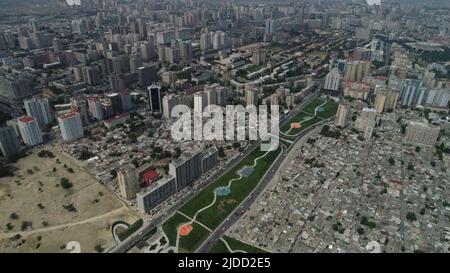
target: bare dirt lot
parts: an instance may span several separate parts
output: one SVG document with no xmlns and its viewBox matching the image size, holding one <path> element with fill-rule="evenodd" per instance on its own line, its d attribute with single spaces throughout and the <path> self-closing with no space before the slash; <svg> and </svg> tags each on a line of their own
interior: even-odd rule
<svg viewBox="0 0 450 273">
<path fill-rule="evenodd" d="M 13 177 L 0 178 L 0 252 L 70 252 L 64 248 L 69 241 L 80 241 L 82 252 L 93 252 L 112 247 L 114 243 L 111 231 L 111 224 L 119 220 L 131 223 L 138 219 L 138 215 L 124 204 L 112 193 L 105 187 L 99 183 L 84 170 L 76 164 L 74 159 L 52 146 L 47 145 L 43 148 L 54 153 L 54 158 L 42 158 L 38 156 L 39 149 L 35 149 L 32 154 L 19 160 L 15 165 L 18 169 Z M 11 239 L 18 234 L 22 235 L 20 239 Z M 70 183 L 61 183 L 62 179 Z"/>
</svg>

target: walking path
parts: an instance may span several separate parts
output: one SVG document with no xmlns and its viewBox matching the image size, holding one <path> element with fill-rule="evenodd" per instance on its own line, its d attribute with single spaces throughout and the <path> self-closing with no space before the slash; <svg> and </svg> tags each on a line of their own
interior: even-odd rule
<svg viewBox="0 0 450 273">
<path fill-rule="evenodd" d="M 248 253 L 242 250 L 232 250 L 231 248 L 224 238 L 222 237 L 220 240 L 224 243 L 227 249 L 230 253 Z"/>
<path fill-rule="evenodd" d="M 317 115 L 318 109 L 319 109 L 327 103 L 329 102 L 326 100 L 320 99 L 323 100 L 323 103 L 315 108 L 314 112 L 314 116 L 309 116 L 307 117 L 303 120 L 297 123 L 301 124 L 300 125 L 304 122 L 314 118 L 318 116 Z M 289 134 L 293 128 L 294 129 L 296 128 L 291 127 L 289 130 L 283 133 L 284 132 L 280 132 L 280 133 L 282 136 L 286 136 L 290 137 L 294 136 L 294 137 L 301 133 L 299 132 L 296 134 Z M 302 113 L 304 113 L 309 115 L 311 114 L 303 111 L 299 112 Z"/>
</svg>

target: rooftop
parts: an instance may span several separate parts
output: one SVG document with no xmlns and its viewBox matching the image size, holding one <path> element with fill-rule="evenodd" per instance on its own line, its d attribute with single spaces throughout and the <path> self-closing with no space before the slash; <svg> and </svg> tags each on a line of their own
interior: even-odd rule
<svg viewBox="0 0 450 273">
<path fill-rule="evenodd" d="M 26 116 L 18 118 L 18 121 L 25 123 L 33 122 L 34 120 L 34 118 L 33 117 Z"/>
<path fill-rule="evenodd" d="M 77 116 L 80 114 L 77 112 L 71 112 L 69 113 L 64 115 L 59 118 L 62 120 L 64 120 L 69 119 L 73 117 Z"/>
</svg>

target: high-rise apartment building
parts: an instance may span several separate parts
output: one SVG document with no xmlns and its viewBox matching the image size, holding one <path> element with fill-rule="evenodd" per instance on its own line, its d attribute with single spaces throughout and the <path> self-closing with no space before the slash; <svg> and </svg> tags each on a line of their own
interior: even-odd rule
<svg viewBox="0 0 450 273">
<path fill-rule="evenodd" d="M 169 174 L 176 178 L 177 188 L 178 191 L 186 187 L 191 185 L 193 181 L 199 177 L 202 173 L 202 156 L 201 149 L 182 156 L 173 160 L 169 165 Z"/>
<path fill-rule="evenodd" d="M 341 102 L 339 105 L 336 115 L 335 124 L 336 126 L 345 127 L 346 127 L 350 119 L 350 106 L 349 104 L 345 102 Z"/>
<path fill-rule="evenodd" d="M 162 202 L 177 192 L 176 179 L 172 175 L 155 182 L 155 185 L 150 187 L 144 191 L 137 193 L 136 197 L 138 209 L 142 212 L 145 213 L 149 211 L 154 208 Z"/>
<path fill-rule="evenodd" d="M 140 188 L 138 178 L 136 171 L 134 167 L 130 165 L 118 171 L 117 174 L 118 183 L 120 195 L 124 198 L 128 200 L 130 200 L 136 198 L 136 194 L 139 192 Z"/>
<path fill-rule="evenodd" d="M 19 153 L 20 149 L 20 144 L 15 129 L 11 126 L 5 126 L 0 128 L 0 149 L 4 157 L 8 158 Z"/>
<path fill-rule="evenodd" d="M 342 79 L 342 76 L 338 68 L 336 67 L 335 67 L 326 75 L 325 80 L 324 89 L 326 90 L 335 91 L 339 91 Z"/>
<path fill-rule="evenodd" d="M 24 100 L 24 104 L 27 116 L 29 116 L 34 117 L 40 126 L 42 127 L 46 125 L 51 123 L 53 120 L 53 115 L 51 111 L 49 101 L 46 99 L 39 99 L 34 98 L 30 99 Z"/>
<path fill-rule="evenodd" d="M 409 121 L 408 126 L 407 125 L 404 139 L 406 143 L 410 143 L 415 144 L 429 146 L 434 146 L 439 136 L 440 130 L 439 126 L 430 125 L 424 122 Z"/>
<path fill-rule="evenodd" d="M 80 114 L 76 112 L 72 112 L 58 118 L 60 128 L 63 140 L 70 141 L 76 140 L 83 137 L 84 133 Z"/>
<path fill-rule="evenodd" d="M 152 84 L 154 85 L 149 86 L 148 89 L 148 90 L 149 110 L 154 113 L 161 113 L 162 111 L 162 106 L 161 87 L 157 85 Z"/>
<path fill-rule="evenodd" d="M 43 138 L 39 126 L 37 122 L 33 117 L 26 116 L 18 118 L 18 124 L 19 130 L 21 134 L 22 139 L 25 145 L 30 146 L 35 146 L 43 143 Z"/>
</svg>

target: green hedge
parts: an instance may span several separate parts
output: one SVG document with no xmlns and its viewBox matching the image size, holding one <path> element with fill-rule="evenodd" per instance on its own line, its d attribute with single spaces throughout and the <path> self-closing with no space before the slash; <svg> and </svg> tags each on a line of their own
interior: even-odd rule
<svg viewBox="0 0 450 273">
<path fill-rule="evenodd" d="M 143 226 L 143 219 L 140 219 L 138 220 L 130 226 L 129 227 L 129 228 L 122 232 L 117 234 L 120 240 L 122 241 L 129 237 L 130 235 L 134 233 L 140 228 Z"/>
</svg>

